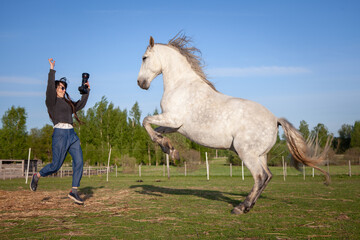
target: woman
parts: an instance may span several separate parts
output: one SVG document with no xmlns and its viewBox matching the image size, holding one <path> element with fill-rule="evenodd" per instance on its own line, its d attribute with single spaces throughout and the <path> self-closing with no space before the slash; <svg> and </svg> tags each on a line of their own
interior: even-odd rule
<svg viewBox="0 0 360 240">
<path fill-rule="evenodd" d="M 83 159 L 82 150 L 80 145 L 80 141 L 73 128 L 73 122 L 72 113 L 80 124 L 81 123 L 77 116 L 76 112 L 84 108 L 89 96 L 90 87 L 89 82 L 86 83 L 88 87 L 87 93 L 82 95 L 81 100 L 73 102 L 66 91 L 67 85 L 66 78 L 62 78 L 59 80 L 55 80 L 55 69 L 54 71 L 55 61 L 51 58 L 49 59 L 50 67 L 50 71 L 48 77 L 48 82 L 46 94 L 46 104 L 49 115 L 54 125 L 54 131 L 52 137 L 52 151 L 53 157 L 52 162 L 33 175 L 30 187 L 31 191 L 36 191 L 39 179 L 54 173 L 60 170 L 68 151 L 72 157 L 73 176 L 72 185 L 72 189 L 67 196 L 79 204 L 83 204 L 83 200 L 78 196 L 78 189 L 83 171 Z"/>
</svg>

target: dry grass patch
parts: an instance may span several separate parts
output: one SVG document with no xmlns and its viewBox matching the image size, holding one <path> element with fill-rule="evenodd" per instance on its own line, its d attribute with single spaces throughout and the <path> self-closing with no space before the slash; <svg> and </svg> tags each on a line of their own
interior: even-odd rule
<svg viewBox="0 0 360 240">
<path fill-rule="evenodd" d="M 27 190 L 9 191 L 0 190 L 0 218 L 3 220 L 16 220 L 35 217 L 50 217 L 52 218 L 77 216 L 78 212 L 97 213 L 105 211 L 116 215 L 122 213 L 131 211 L 137 209 L 128 207 L 127 204 L 121 205 L 124 199 L 130 196 L 130 190 L 123 190 L 111 192 L 107 189 L 99 189 L 91 194 L 79 194 L 85 201 L 85 205 L 77 205 L 72 200 L 67 197 L 68 193 L 67 191 L 42 191 L 32 192 Z"/>
</svg>

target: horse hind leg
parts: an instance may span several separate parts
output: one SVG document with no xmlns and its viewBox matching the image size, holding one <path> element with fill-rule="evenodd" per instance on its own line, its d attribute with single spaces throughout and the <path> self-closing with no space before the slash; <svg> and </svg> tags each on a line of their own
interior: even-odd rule
<svg viewBox="0 0 360 240">
<path fill-rule="evenodd" d="M 271 179 L 272 175 L 266 165 L 266 156 L 258 156 L 254 155 L 243 156 L 242 159 L 247 167 L 250 171 L 254 179 L 254 185 L 252 189 L 244 201 L 237 206 L 232 210 L 232 213 L 237 214 L 241 214 L 249 212 L 251 208 L 255 205 L 256 201 Z M 265 161 L 265 169 L 263 167 Z"/>
<path fill-rule="evenodd" d="M 259 157 L 260 161 L 262 167 L 265 172 L 265 180 L 261 187 L 259 192 L 255 199 L 255 203 L 256 202 L 261 193 L 262 193 L 272 178 L 272 174 L 267 165 L 267 157 L 265 153 L 264 155 Z"/>
</svg>

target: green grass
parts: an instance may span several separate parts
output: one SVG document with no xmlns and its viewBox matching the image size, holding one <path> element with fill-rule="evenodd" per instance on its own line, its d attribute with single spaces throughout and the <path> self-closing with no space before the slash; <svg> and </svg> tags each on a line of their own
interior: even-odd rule
<svg viewBox="0 0 360 240">
<path fill-rule="evenodd" d="M 231 177 L 227 176 L 229 168 L 223 168 L 223 164 L 212 164 L 210 181 L 206 181 L 206 173 L 201 168 L 184 178 L 182 172 L 172 168 L 172 176 L 170 180 L 162 176 L 162 167 L 143 167 L 141 179 L 136 174 L 124 175 L 119 173 L 117 178 L 112 172 L 108 183 L 105 176 L 83 176 L 80 189 L 86 201 L 84 206 L 76 205 L 66 197 L 71 185 L 71 177 L 59 178 L 48 177 L 40 180 L 38 191 L 34 193 L 29 190 L 29 186 L 24 184 L 24 179 L 0 180 L 0 239 L 113 239 L 283 239 L 305 239 L 309 238 L 348 239 L 360 239 L 360 176 L 333 175 L 331 186 L 324 186 L 322 177 L 317 174 L 314 178 L 308 175 L 304 181 L 300 172 L 290 176 L 284 181 L 281 175 L 275 175 L 251 211 L 243 215 L 234 215 L 230 213 L 233 207 L 243 201 L 254 183 L 249 174 L 242 181 L 241 170 Z M 150 176 L 149 171 L 157 172 L 156 176 Z"/>
</svg>

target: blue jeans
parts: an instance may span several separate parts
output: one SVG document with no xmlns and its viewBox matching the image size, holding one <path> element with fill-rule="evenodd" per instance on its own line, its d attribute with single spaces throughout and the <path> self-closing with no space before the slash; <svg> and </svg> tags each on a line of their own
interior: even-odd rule
<svg viewBox="0 0 360 240">
<path fill-rule="evenodd" d="M 52 137 L 52 152 L 53 158 L 51 163 L 47 165 L 43 168 L 39 172 L 42 177 L 44 177 L 57 172 L 61 167 L 67 155 L 68 151 L 72 157 L 73 178 L 72 183 L 72 187 L 79 187 L 83 172 L 83 156 L 79 138 L 73 129 L 65 129 L 55 128 Z"/>
</svg>

